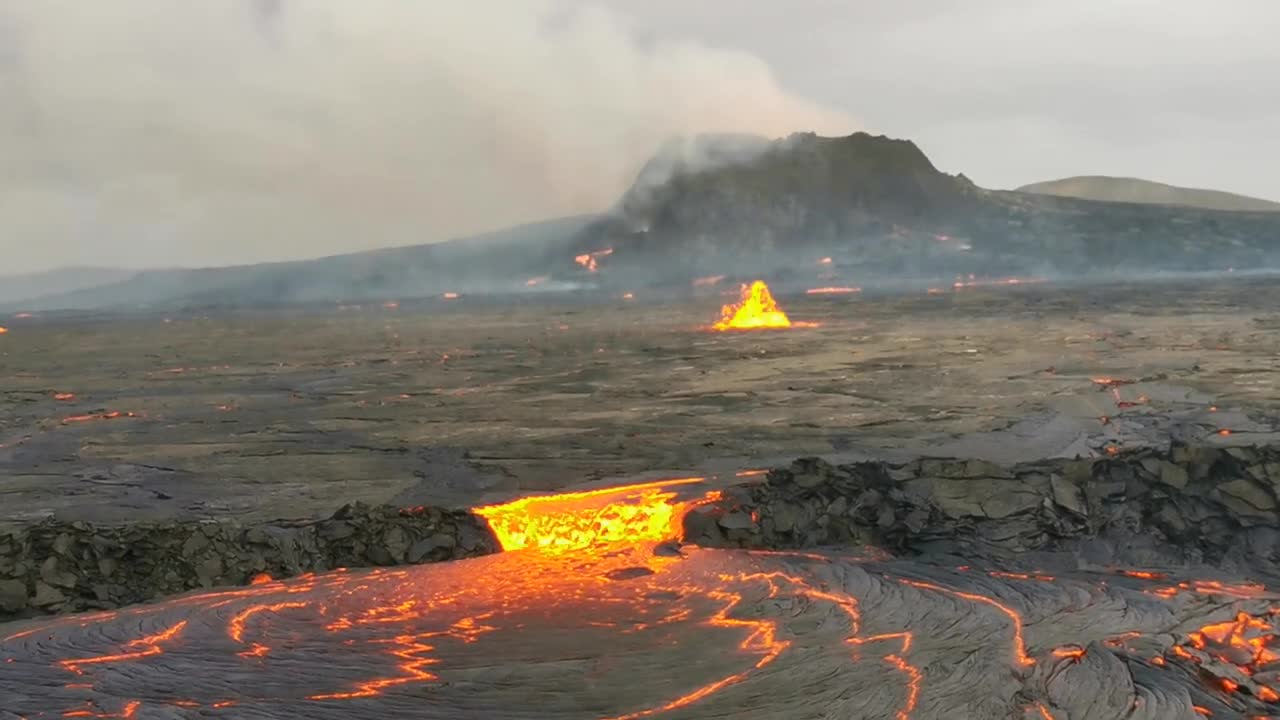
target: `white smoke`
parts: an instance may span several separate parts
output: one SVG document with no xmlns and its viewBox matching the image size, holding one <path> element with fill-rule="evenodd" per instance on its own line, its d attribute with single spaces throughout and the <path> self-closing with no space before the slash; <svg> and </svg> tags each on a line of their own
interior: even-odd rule
<svg viewBox="0 0 1280 720">
<path fill-rule="evenodd" d="M 747 54 L 686 44 L 646 45 L 634 36 L 619 15 L 548 0 L 484 0 L 413 2 L 402 0 L 0 0 L 0 247 L 11 271 L 65 264 L 133 265 L 214 264 L 306 257 L 390 245 L 426 242 L 546 217 L 601 210 L 614 203 L 649 155 L 671 135 L 702 132 L 753 133 L 778 137 L 799 129 L 841 134 L 856 129 L 850 119 L 786 93 L 763 62 Z"/>
</svg>

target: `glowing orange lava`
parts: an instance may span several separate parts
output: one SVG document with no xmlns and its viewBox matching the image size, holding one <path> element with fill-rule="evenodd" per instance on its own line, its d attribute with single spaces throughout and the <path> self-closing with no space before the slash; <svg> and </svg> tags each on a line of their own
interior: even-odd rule
<svg viewBox="0 0 1280 720">
<path fill-rule="evenodd" d="M 1053 657 L 1063 659 L 1070 659 L 1077 662 L 1085 656 L 1086 652 L 1084 648 L 1077 646 L 1067 646 L 1066 647 L 1056 648 L 1052 652 Z"/>
<path fill-rule="evenodd" d="M 972 274 L 966 279 L 957 279 L 953 284 L 953 288 L 958 290 L 963 289 L 979 287 L 1002 286 L 1013 286 L 1027 284 L 1032 284 L 1045 282 L 1045 279 L 1036 277 L 1026 278 L 1013 277 L 993 279 L 976 279 Z"/>
<path fill-rule="evenodd" d="M 487 521 L 505 551 L 516 551 L 435 566 L 304 575 L 288 582 L 255 575 L 250 587 L 186 597 L 151 606 L 61 620 L 5 638 L 2 642 L 124 615 L 164 617 L 176 607 L 218 612 L 189 620 L 142 623 L 152 634 L 114 647 L 116 653 L 54 661 L 74 676 L 66 688 L 94 689 L 114 666 L 173 652 L 216 628 L 219 649 L 228 643 L 247 674 L 281 664 L 297 667 L 291 658 L 299 633 L 322 629 L 351 651 L 382 659 L 377 665 L 336 662 L 342 678 L 297 676 L 300 696 L 311 702 L 340 702 L 378 697 L 406 686 L 429 684 L 446 692 L 460 667 L 464 680 L 478 658 L 466 648 L 496 640 L 506 653 L 505 633 L 528 636 L 528 647 L 542 647 L 554 634 L 579 633 L 557 650 L 576 663 L 588 658 L 605 672 L 625 674 L 629 656 L 664 652 L 671 643 L 723 641 L 716 661 L 675 668 L 669 696 L 647 706 L 625 705 L 605 720 L 639 720 L 694 706 L 795 652 L 813 650 L 794 634 L 809 621 L 790 622 L 803 612 L 819 612 L 824 623 L 833 618 L 849 663 L 872 657 L 902 681 L 895 711 L 876 716 L 910 720 L 924 692 L 924 671 L 911 661 L 916 636 L 909 630 L 862 636 L 863 608 L 841 584 L 794 572 L 777 561 L 826 563 L 850 559 L 811 552 L 753 551 L 738 553 L 657 545 L 679 538 L 683 516 L 697 506 L 727 499 L 731 492 L 703 488 L 704 478 L 682 478 L 520 499 L 472 509 Z M 1228 692 L 1250 693 L 1266 702 L 1280 701 L 1280 691 L 1262 682 L 1262 667 L 1280 662 L 1270 617 L 1238 613 L 1233 620 L 1205 625 L 1168 650 L 1171 665 L 1175 656 L 1208 666 L 1210 656 L 1238 667 L 1243 675 L 1217 679 L 1217 686 Z M 914 594 L 900 585 L 985 605 L 1002 613 L 1011 623 L 1013 665 L 1025 668 L 1037 663 L 1027 652 L 1021 613 L 997 598 L 879 572 L 901 593 Z M 66 717 L 126 718 L 164 711 L 151 705 L 219 709 L 262 699 L 214 697 L 138 701 L 121 698 L 111 714 L 90 703 L 71 706 Z M 1147 591 L 1165 599 L 1184 591 L 1251 599 L 1266 595 L 1261 586 L 1191 581 Z M 1087 650 L 1073 643 L 1040 654 L 1047 667 L 1082 661 Z M 957 571 L 1021 581 L 1054 582 L 1055 577 L 1041 572 L 986 571 L 961 565 Z M 1111 568 L 1108 574 L 1162 581 L 1161 573 Z M 1048 705 L 1023 699 L 1024 712 L 1052 720 Z M 690 639 L 684 630 L 699 626 L 716 630 Z M 774 605 L 787 608 L 786 616 L 761 612 Z M 742 470 L 738 477 L 758 476 L 763 470 Z M 60 641 L 46 646 L 60 653 Z"/>
<path fill-rule="evenodd" d="M 442 298 L 446 300 L 452 300 L 460 298 L 460 294 L 456 292 L 444 292 Z"/>
<path fill-rule="evenodd" d="M 792 323 L 785 313 L 780 309 L 765 283 L 758 280 L 749 285 L 742 284 L 739 303 L 723 306 L 720 320 L 713 325 L 713 329 L 720 331 L 792 327 Z"/>
<path fill-rule="evenodd" d="M 9 332 L 8 328 L 4 327 L 5 326 L 0 326 L 0 336 Z"/>
<path fill-rule="evenodd" d="M 605 249 L 596 251 L 575 256 L 574 262 L 581 266 L 590 272 L 597 272 L 599 268 L 598 259 L 610 255 L 614 252 L 612 248 Z"/>
<path fill-rule="evenodd" d="M 108 412 L 96 413 L 68 416 L 61 419 L 62 424 L 70 424 L 86 422 L 97 420 L 110 420 L 122 418 L 135 418 L 141 416 L 133 412 L 110 411 Z"/>
<path fill-rule="evenodd" d="M 1118 570 L 1118 574 L 1134 578 L 1153 580 L 1163 580 L 1167 578 L 1167 574 L 1153 571 L 1129 570 Z"/>
<path fill-rule="evenodd" d="M 680 531 L 679 522 L 688 503 L 677 501 L 677 493 L 672 488 L 704 482 L 702 478 L 684 478 L 588 491 L 522 498 L 505 504 L 474 508 L 473 512 L 486 519 L 502 547 L 506 551 L 534 548 L 551 552 L 580 550 L 597 545 L 622 542 L 663 541 L 677 539 Z"/>
<path fill-rule="evenodd" d="M 182 633 L 188 623 L 185 621 L 180 621 L 164 631 L 128 642 L 124 646 L 127 652 L 70 660 L 64 660 L 59 663 L 63 668 L 79 674 L 83 666 L 114 663 L 130 661 L 161 654 L 163 650 L 161 644 L 172 640 Z"/>
<path fill-rule="evenodd" d="M 1041 573 L 1030 573 L 999 571 L 989 571 L 988 576 L 1007 579 L 1030 580 L 1045 582 L 1053 582 L 1056 578 L 1053 576 Z"/>
<path fill-rule="evenodd" d="M 1013 652 L 1016 662 L 1023 667 L 1028 667 L 1034 665 L 1036 661 L 1027 654 L 1023 633 L 1023 622 L 1020 614 L 1016 611 L 1002 603 L 986 596 L 950 589 L 928 582 L 906 579 L 899 579 L 901 583 L 918 588 L 950 595 L 960 598 L 989 605 L 995 608 L 1004 614 L 1010 619 L 1014 632 Z"/>
<path fill-rule="evenodd" d="M 826 265 L 830 265 L 833 263 L 833 259 L 830 257 L 824 257 L 819 260 L 819 264 Z"/>
<path fill-rule="evenodd" d="M 54 399 L 58 401 L 67 401 L 74 400 L 76 396 L 74 393 L 64 392 L 59 392 L 54 394 Z"/>
<path fill-rule="evenodd" d="M 812 288 L 806 290 L 806 295 L 832 295 L 855 294 L 863 291 L 858 287 L 834 287 L 829 286 Z"/>
<path fill-rule="evenodd" d="M 1254 617 L 1242 612 L 1232 621 L 1207 625 L 1187 636 L 1192 645 L 1198 649 L 1210 649 L 1226 662 L 1238 665 L 1248 674 L 1252 674 L 1254 667 L 1273 663 L 1280 660 L 1280 654 L 1271 648 L 1277 637 L 1270 622 Z"/>
<path fill-rule="evenodd" d="M 1151 589 L 1143 592 L 1164 598 L 1171 598 L 1183 592 L 1212 596 L 1219 596 L 1237 599 L 1256 599 L 1270 596 L 1263 585 L 1245 583 L 1229 584 L 1218 581 L 1200 580 L 1182 582 L 1177 585 Z"/>
</svg>

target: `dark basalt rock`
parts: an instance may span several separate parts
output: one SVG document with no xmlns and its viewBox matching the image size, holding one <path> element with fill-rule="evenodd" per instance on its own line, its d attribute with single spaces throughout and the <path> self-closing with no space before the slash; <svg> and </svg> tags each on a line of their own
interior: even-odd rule
<svg viewBox="0 0 1280 720">
<path fill-rule="evenodd" d="M 1166 450 L 1147 449 L 1095 460 L 1050 460 L 1003 467 L 976 460 L 924 459 L 904 464 L 874 462 L 834 466 L 817 459 L 798 460 L 789 468 L 770 471 L 765 481 L 726 494 L 727 500 L 697 509 L 685 519 L 685 540 L 709 547 L 798 548 L 855 543 L 874 545 L 894 552 L 941 553 L 997 559 L 1035 551 L 1072 551 L 1084 559 L 1176 564 L 1207 562 L 1259 576 L 1280 576 L 1280 447 L 1229 448 L 1176 445 Z"/>
<path fill-rule="evenodd" d="M 36 614 L 112 608 L 199 588 L 246 584 L 261 573 L 277 579 L 334 569 L 437 562 L 498 552 L 500 546 L 483 520 L 464 510 L 448 510 L 432 507 L 405 509 L 357 504 L 343 507 L 330 518 L 317 521 L 280 521 L 248 527 L 235 522 L 174 522 L 103 526 L 85 523 L 48 521 L 0 536 L 0 621 Z"/>
</svg>

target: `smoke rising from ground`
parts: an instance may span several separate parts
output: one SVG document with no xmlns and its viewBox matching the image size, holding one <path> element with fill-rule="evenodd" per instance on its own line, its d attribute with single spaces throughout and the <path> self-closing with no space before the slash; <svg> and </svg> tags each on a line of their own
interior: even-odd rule
<svg viewBox="0 0 1280 720">
<path fill-rule="evenodd" d="M 192 0 L 115 0 L 107 4 L 68 0 L 0 0 L 0 244 L 7 273 L 67 264 L 146 266 L 222 264 L 303 257 L 430 241 L 552 216 L 602 210 L 615 202 L 647 158 L 673 133 L 732 132 L 783 135 L 798 129 L 841 134 L 857 128 L 849 118 L 786 93 L 763 61 L 744 53 L 690 45 L 652 45 L 635 36 L 617 13 L 540 0 L 408 3 L 397 0 Z"/>
</svg>

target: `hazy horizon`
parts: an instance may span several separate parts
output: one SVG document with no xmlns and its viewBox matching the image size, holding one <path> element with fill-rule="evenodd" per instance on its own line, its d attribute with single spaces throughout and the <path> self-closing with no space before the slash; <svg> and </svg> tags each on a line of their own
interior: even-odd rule
<svg viewBox="0 0 1280 720">
<path fill-rule="evenodd" d="M 1267 131 L 1280 117 L 1275 101 L 1255 90 L 1280 54 L 1264 30 L 1280 21 L 1280 6 L 1248 0 L 1217 10 L 1187 1 L 1084 2 L 1077 4 L 934 0 L 925 7 L 891 8 L 877 3 L 816 0 L 801 4 L 712 0 L 695 6 L 664 0 L 639 5 L 615 0 L 481 0 L 463 5 L 412 6 L 389 0 L 347 4 L 332 0 L 201 0 L 179 5 L 160 0 L 120 0 L 105 7 L 68 0 L 0 0 L 0 96 L 13 100 L 0 107 L 0 243 L 6 276 L 69 266 L 139 269 L 221 266 L 317 257 L 450 239 L 555 217 L 598 211 L 610 206 L 661 142 L 673 134 L 734 131 L 778 137 L 801 130 L 833 135 L 861 130 L 914 140 L 944 172 L 963 172 L 985 187 L 1005 188 L 1076 175 L 1114 175 L 1280 200 L 1280 185 L 1265 159 L 1280 156 L 1280 141 Z"/>
</svg>

